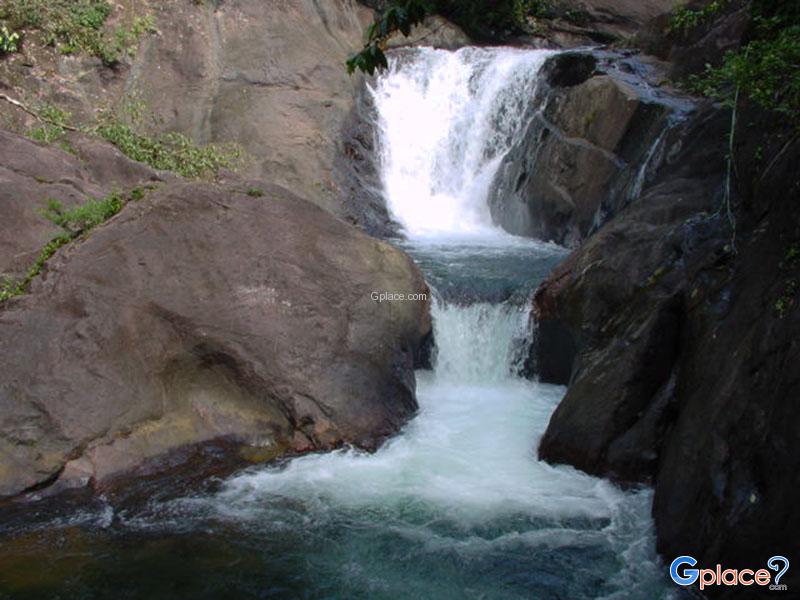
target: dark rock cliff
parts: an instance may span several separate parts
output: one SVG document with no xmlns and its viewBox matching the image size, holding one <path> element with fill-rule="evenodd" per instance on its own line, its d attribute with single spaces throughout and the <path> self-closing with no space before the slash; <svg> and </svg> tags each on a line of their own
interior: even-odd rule
<svg viewBox="0 0 800 600">
<path fill-rule="evenodd" d="M 538 450 L 542 459 L 567 464 L 629 484 L 655 484 L 654 514 L 659 551 L 668 559 L 689 553 L 706 565 L 758 567 L 774 554 L 798 555 L 800 525 L 796 505 L 800 469 L 798 416 L 800 393 L 800 315 L 798 295 L 800 276 L 800 177 L 795 166 L 800 158 L 799 138 L 790 127 L 754 109 L 741 106 L 734 138 L 729 215 L 725 194 L 731 113 L 718 107 L 701 105 L 688 119 L 665 135 L 663 163 L 637 198 L 583 243 L 535 293 L 535 309 L 540 331 L 534 356 L 544 379 L 569 384 L 567 395 L 555 412 Z M 790 572 L 781 582 L 793 586 L 791 576 Z"/>
</svg>

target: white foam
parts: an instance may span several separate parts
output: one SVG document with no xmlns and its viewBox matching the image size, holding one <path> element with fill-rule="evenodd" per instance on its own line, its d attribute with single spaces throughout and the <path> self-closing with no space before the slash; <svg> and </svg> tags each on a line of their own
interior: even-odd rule
<svg viewBox="0 0 800 600">
<path fill-rule="evenodd" d="M 406 57 L 391 59 L 389 72 L 380 78 L 373 90 L 378 116 L 381 173 L 388 207 L 411 239 L 479 239 L 512 237 L 493 225 L 486 202 L 486 196 L 502 159 L 524 130 L 523 116 L 537 85 L 538 72 L 551 51 L 469 47 L 455 52 L 425 48 L 414 49 L 411 61 Z"/>
<path fill-rule="evenodd" d="M 374 507 L 392 511 L 416 501 L 427 511 L 467 525 L 518 515 L 555 522 L 566 519 L 611 520 L 627 495 L 609 483 L 567 467 L 555 467 L 535 459 L 538 440 L 564 391 L 562 387 L 534 383 L 517 377 L 512 368 L 519 357 L 519 342 L 525 334 L 528 312 L 515 306 L 481 304 L 464 306 L 435 305 L 434 322 L 438 353 L 435 373 L 418 372 L 419 414 L 402 433 L 374 454 L 346 450 L 297 458 L 283 468 L 270 468 L 232 478 L 218 499 L 222 512 L 244 518 L 259 518 L 265 497 L 292 497 L 323 510 L 336 507 L 350 509 Z"/>
</svg>

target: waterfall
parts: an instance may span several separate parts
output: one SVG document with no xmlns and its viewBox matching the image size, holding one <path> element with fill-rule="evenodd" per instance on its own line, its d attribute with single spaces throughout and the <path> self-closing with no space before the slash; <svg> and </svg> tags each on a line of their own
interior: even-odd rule
<svg viewBox="0 0 800 600">
<path fill-rule="evenodd" d="M 476 382 L 480 383 L 499 382 L 512 378 L 518 373 L 524 359 L 529 335 L 529 305 L 517 306 L 507 303 L 492 304 L 478 303 L 462 306 L 437 301 L 433 307 L 434 319 L 434 337 L 436 341 L 435 373 L 438 379 L 445 381 Z"/>
<path fill-rule="evenodd" d="M 391 60 L 388 73 L 379 79 L 371 90 L 378 113 L 381 176 L 389 209 L 410 238 L 437 238 L 503 236 L 502 232 L 493 225 L 486 200 L 489 190 L 502 159 L 524 131 L 524 116 L 536 89 L 538 73 L 551 51 L 465 48 L 455 52 L 421 48 L 406 51 Z"/>
<path fill-rule="evenodd" d="M 649 178 L 656 169 L 660 166 L 661 158 L 659 155 L 663 150 L 663 142 L 674 124 L 670 121 L 662 130 L 653 142 L 644 157 L 628 194 L 628 200 L 632 202 L 638 200 Z"/>
<path fill-rule="evenodd" d="M 524 380 L 518 373 L 529 339 L 529 302 L 533 288 L 565 254 L 561 248 L 508 235 L 492 225 L 487 205 L 488 189 L 501 159 L 522 134 L 546 51 L 468 48 L 455 52 L 424 49 L 404 50 L 392 58 L 390 69 L 374 82 L 380 173 L 387 205 L 408 236 L 403 246 L 417 261 L 433 286 L 441 290 L 432 308 L 436 349 L 433 372 L 417 371 L 418 415 L 374 454 L 348 449 L 296 458 L 284 465 L 260 468 L 229 479 L 211 503 L 216 515 L 229 522 L 246 523 L 265 538 L 293 539 L 290 554 L 313 570 L 314 594 L 332 597 L 408 598 L 663 597 L 649 514 L 651 498 L 649 491 L 625 492 L 606 482 L 566 467 L 549 465 L 536 460 L 536 445 L 565 389 Z"/>
</svg>

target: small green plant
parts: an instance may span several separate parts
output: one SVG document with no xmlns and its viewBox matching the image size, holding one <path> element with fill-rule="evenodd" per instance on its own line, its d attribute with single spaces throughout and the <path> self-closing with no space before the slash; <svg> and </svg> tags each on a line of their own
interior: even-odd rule
<svg viewBox="0 0 800 600">
<path fill-rule="evenodd" d="M 669 33 L 684 35 L 702 25 L 709 23 L 727 7 L 733 2 L 739 0 L 714 0 L 702 8 L 692 9 L 686 7 L 682 7 L 674 11 L 671 16 L 668 28 Z"/>
<path fill-rule="evenodd" d="M 130 27 L 118 27 L 114 33 L 115 46 L 113 51 L 118 54 L 125 54 L 130 57 L 134 56 L 139 41 L 144 34 L 156 32 L 153 15 L 147 15 L 142 17 L 135 17 Z"/>
<path fill-rule="evenodd" d="M 18 33 L 14 32 L 9 32 L 5 24 L 0 27 L 0 55 L 13 53 L 18 51 L 20 37 Z"/>
<path fill-rule="evenodd" d="M 135 187 L 130 191 L 129 195 L 131 200 L 136 201 L 143 199 L 146 193 L 145 188 L 141 187 Z"/>
<path fill-rule="evenodd" d="M 115 118 L 111 118 L 97 128 L 97 133 L 103 138 L 114 145 L 124 154 L 134 160 L 147 164 L 156 169 L 172 171 L 188 178 L 204 178 L 217 176 L 222 169 L 236 169 L 242 157 L 242 151 L 238 146 L 231 144 L 198 146 L 182 133 L 170 133 L 157 136 L 149 136 L 139 132 L 131 126 Z"/>
<path fill-rule="evenodd" d="M 720 67 L 707 65 L 705 72 L 689 79 L 689 87 L 695 92 L 715 98 L 733 107 L 740 96 L 749 100 L 764 109 L 778 114 L 792 125 L 800 129 L 800 23 L 800 3 L 781 0 L 751 0 L 750 5 L 752 23 L 747 42 L 741 49 L 727 53 Z"/>
<path fill-rule="evenodd" d="M 29 132 L 29 136 L 34 140 L 46 143 L 52 143 L 63 140 L 66 134 L 66 127 L 71 116 L 69 113 L 49 104 L 43 104 L 37 111 L 42 120 L 42 124 L 34 128 Z"/>
<path fill-rule="evenodd" d="M 48 199 L 46 208 L 42 211 L 42 215 L 49 220 L 74 235 L 90 230 L 106 221 L 119 212 L 125 204 L 125 198 L 120 193 L 113 193 L 104 198 L 90 200 L 81 205 L 66 210 L 59 200 Z"/>
<path fill-rule="evenodd" d="M 65 245 L 73 239 L 68 233 L 60 233 L 47 243 L 25 275 L 21 280 L 16 281 L 6 277 L 0 285 L 0 303 L 14 297 L 26 293 L 33 279 L 39 275 L 47 262 L 55 253 L 60 248 Z"/>
<path fill-rule="evenodd" d="M 785 282 L 783 291 L 780 297 L 775 301 L 774 308 L 778 318 L 784 318 L 790 309 L 795 303 L 795 297 L 798 291 L 798 282 L 794 279 L 787 279 Z"/>
<path fill-rule="evenodd" d="M 264 192 L 260 189 L 258 188 L 252 187 L 247 190 L 246 194 L 251 197 L 254 197 L 259 198 L 264 196 Z"/>
</svg>

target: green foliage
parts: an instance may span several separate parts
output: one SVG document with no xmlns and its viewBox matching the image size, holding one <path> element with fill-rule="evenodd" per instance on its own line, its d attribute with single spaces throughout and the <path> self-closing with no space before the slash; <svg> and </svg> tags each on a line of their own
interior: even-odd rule
<svg viewBox="0 0 800 600">
<path fill-rule="evenodd" d="M 188 178 L 205 178 L 217 176 L 221 169 L 236 169 L 242 157 L 242 151 L 238 146 L 230 144 L 198 146 L 182 133 L 170 133 L 157 136 L 149 136 L 135 130 L 132 126 L 112 118 L 97 128 L 97 134 L 114 145 L 124 154 L 134 160 L 147 164 L 156 169 L 172 171 Z"/>
<path fill-rule="evenodd" d="M 72 240 L 72 236 L 66 233 L 61 233 L 56 236 L 43 248 L 35 261 L 21 280 L 16 281 L 6 277 L 0 284 L 0 303 L 16 296 L 24 294 L 28 289 L 33 279 L 39 275 L 44 267 L 45 263 L 54 255 L 57 250 Z"/>
<path fill-rule="evenodd" d="M 251 197 L 264 197 L 264 193 L 261 189 L 253 187 L 251 188 L 247 189 L 246 194 Z"/>
<path fill-rule="evenodd" d="M 722 10 L 731 4 L 735 0 L 714 0 L 707 5 L 698 9 L 690 9 L 686 7 L 682 7 L 676 10 L 672 13 L 668 29 L 670 33 L 674 33 L 687 34 L 692 30 L 711 21 L 720 14 Z"/>
<path fill-rule="evenodd" d="M 65 128 L 68 124 L 71 116 L 69 113 L 49 104 L 44 104 L 39 107 L 37 111 L 43 121 L 41 125 L 34 128 L 29 132 L 29 136 L 34 140 L 46 143 L 53 143 L 57 141 L 63 141 L 66 134 Z"/>
<path fill-rule="evenodd" d="M 92 229 L 106 221 L 119 212 L 125 204 L 125 200 L 120 193 L 113 193 L 102 199 L 92 199 L 81 205 L 66 210 L 58 200 L 48 199 L 47 207 L 41 212 L 44 217 L 71 233 L 76 235 Z"/>
<path fill-rule="evenodd" d="M 4 54 L 17 52 L 20 37 L 18 33 L 9 31 L 5 25 L 1 25 L 0 28 L 0 55 Z"/>
<path fill-rule="evenodd" d="M 367 30 L 366 41 L 363 49 L 348 59 L 346 63 L 347 71 L 351 74 L 357 70 L 373 75 L 377 69 L 385 68 L 389 65 L 384 52 L 384 46 L 387 39 L 399 30 L 403 35 L 408 36 L 414 26 L 422 22 L 434 7 L 429 0 L 403 0 L 387 8 Z"/>
<path fill-rule="evenodd" d="M 49 199 L 46 207 L 42 211 L 43 216 L 64 229 L 46 244 L 24 276 L 18 280 L 4 278 L 0 283 L 0 303 L 27 292 L 33 279 L 41 273 L 46 263 L 61 247 L 110 219 L 120 211 L 128 201 L 141 199 L 144 195 L 144 188 L 134 188 L 127 197 L 122 194 L 115 192 L 101 199 L 91 199 L 82 205 L 66 209 L 59 200 Z"/>
<path fill-rule="evenodd" d="M 140 36 L 154 29 L 151 16 L 136 17 L 128 27 L 121 26 L 113 32 L 106 32 L 105 24 L 113 10 L 113 5 L 106 0 L 0 0 L 0 18 L 7 20 L 14 30 L 37 30 L 42 33 L 45 44 L 53 46 L 63 54 L 85 53 L 98 57 L 106 64 L 112 65 L 118 62 L 123 53 L 130 54 Z"/>
<path fill-rule="evenodd" d="M 107 43 L 101 30 L 113 7 L 105 0 L 0 0 L 0 16 L 10 22 L 15 29 L 35 29 L 42 32 L 46 44 L 56 46 L 61 53 L 69 54 L 84 51 L 99 56 L 105 60 L 108 54 Z"/>
<path fill-rule="evenodd" d="M 690 86 L 695 91 L 733 105 L 737 92 L 766 110 L 775 112 L 795 126 L 800 128 L 800 4 L 794 1 L 768 0 L 753 0 L 751 7 L 752 24 L 748 39 L 738 51 L 728 53 L 720 67 L 708 65 L 704 74 L 690 78 Z"/>
</svg>

